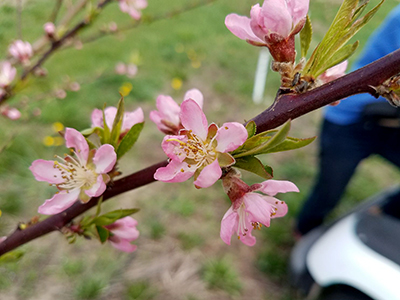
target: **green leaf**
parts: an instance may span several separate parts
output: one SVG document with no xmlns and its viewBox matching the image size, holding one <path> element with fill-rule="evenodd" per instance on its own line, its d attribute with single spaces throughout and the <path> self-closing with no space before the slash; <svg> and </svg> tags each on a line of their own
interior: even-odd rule
<svg viewBox="0 0 400 300">
<path fill-rule="evenodd" d="M 324 66 L 324 68 L 328 69 L 342 62 L 348 58 L 354 53 L 357 48 L 359 44 L 359 42 L 357 41 L 353 44 L 347 45 L 342 48 L 334 54 L 331 58 Z"/>
<path fill-rule="evenodd" d="M 118 145 L 119 138 L 120 136 L 123 119 L 124 113 L 124 99 L 121 95 L 121 97 L 118 103 L 116 116 L 115 116 L 112 127 L 111 132 L 111 143 L 109 143 L 115 147 Z"/>
<path fill-rule="evenodd" d="M 125 153 L 129 151 L 136 142 L 143 128 L 144 124 L 144 122 L 140 123 L 138 123 L 133 126 L 123 138 L 118 146 L 117 151 L 116 149 L 117 157 L 119 160 Z"/>
<path fill-rule="evenodd" d="M 272 168 L 268 166 L 264 166 L 261 161 L 257 158 L 253 156 L 245 156 L 247 157 L 242 157 L 237 159 L 235 164 L 234 166 L 253 173 L 263 178 L 267 179 L 271 179 L 273 176 Z"/>
<path fill-rule="evenodd" d="M 1 256 L 0 257 L 0 264 L 5 263 L 7 263 L 16 262 L 22 258 L 25 253 L 23 250 L 15 250 L 4 254 Z"/>
<path fill-rule="evenodd" d="M 139 211 L 139 209 L 122 209 L 118 210 L 112 211 L 98 217 L 94 218 L 93 223 L 97 226 L 104 226 L 109 225 L 120 219 L 133 214 Z"/>
<path fill-rule="evenodd" d="M 353 36 L 369 21 L 383 3 L 383 0 L 363 17 L 359 18 L 366 5 L 366 1 L 362 1 L 359 6 L 359 0 L 344 0 L 337 14 L 330 27 L 321 42 L 315 50 L 305 66 L 303 75 L 307 75 L 316 78 L 328 69 L 327 62 L 332 62 L 332 59 Z"/>
<path fill-rule="evenodd" d="M 317 137 L 313 137 L 304 139 L 300 139 L 289 137 L 287 137 L 285 141 L 273 148 L 268 149 L 265 153 L 264 151 L 263 154 L 269 153 L 273 153 L 291 150 L 296 149 L 298 149 L 306 146 L 313 142 L 316 138 Z"/>
<path fill-rule="evenodd" d="M 304 26 L 300 33 L 301 53 L 301 57 L 306 57 L 311 41 L 313 32 L 312 27 L 312 25 L 309 16 L 307 15 L 306 21 Z"/>
<path fill-rule="evenodd" d="M 246 124 L 246 129 L 248 134 L 248 138 L 250 138 L 254 136 L 256 132 L 256 123 L 253 121 L 251 121 Z"/>
<path fill-rule="evenodd" d="M 97 204 L 96 213 L 95 215 L 96 217 L 100 215 L 101 211 L 101 207 L 103 200 L 103 196 L 101 196 Z"/>
<path fill-rule="evenodd" d="M 96 226 L 96 229 L 99 239 L 102 244 L 106 242 L 109 237 L 110 231 L 105 228 L 101 226 Z"/>
<path fill-rule="evenodd" d="M 81 131 L 79 132 L 86 137 L 90 136 L 92 134 L 98 129 L 100 128 L 98 127 L 91 127 L 93 128 L 88 128 Z"/>
<path fill-rule="evenodd" d="M 239 153 L 233 152 L 232 156 L 233 155 L 235 159 L 246 156 L 253 156 L 258 154 L 263 153 L 269 149 L 275 147 L 284 141 L 290 129 L 290 119 L 271 137 L 269 136 L 257 135 L 253 137 L 249 140 L 245 142 L 243 146 L 246 150 Z M 249 141 L 251 143 L 253 139 L 257 139 L 257 143 L 250 144 L 251 148 L 245 144 Z"/>
</svg>

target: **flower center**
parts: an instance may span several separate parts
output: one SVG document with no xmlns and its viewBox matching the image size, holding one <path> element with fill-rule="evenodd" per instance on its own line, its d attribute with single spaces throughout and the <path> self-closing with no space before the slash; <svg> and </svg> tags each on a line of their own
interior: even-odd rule
<svg viewBox="0 0 400 300">
<path fill-rule="evenodd" d="M 181 141 L 177 139 L 170 139 L 167 141 L 175 141 L 179 143 L 179 150 L 178 156 L 182 153 L 186 156 L 185 160 L 189 165 L 195 163 L 195 168 L 199 168 L 203 166 L 206 166 L 212 163 L 216 158 L 217 153 L 215 150 L 214 139 L 204 141 L 190 131 L 186 135 L 188 139 L 186 142 Z"/>
<path fill-rule="evenodd" d="M 239 217 L 237 233 L 238 235 L 238 239 L 239 239 L 246 236 L 249 230 L 247 227 L 246 220 L 246 219 L 248 216 L 248 214 L 245 209 L 245 205 L 246 204 L 242 203 L 237 212 Z M 262 226 L 263 225 L 259 222 L 251 222 L 252 229 L 256 229 L 260 230 Z"/>
<path fill-rule="evenodd" d="M 81 189 L 88 189 L 92 187 L 96 183 L 98 174 L 83 161 L 77 155 L 77 159 L 74 159 L 71 155 L 67 155 L 63 158 L 56 156 L 61 162 L 55 161 L 54 164 L 54 168 L 58 169 L 61 173 L 61 176 L 64 182 L 56 185 L 59 189 L 70 190 L 78 188 Z"/>
</svg>

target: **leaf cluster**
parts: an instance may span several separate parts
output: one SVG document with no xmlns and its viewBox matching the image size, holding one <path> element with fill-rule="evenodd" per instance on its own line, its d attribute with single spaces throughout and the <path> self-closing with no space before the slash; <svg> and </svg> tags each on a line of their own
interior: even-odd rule
<svg viewBox="0 0 400 300">
<path fill-rule="evenodd" d="M 256 134 L 256 125 L 254 121 L 249 122 L 246 126 L 248 134 L 248 138 L 244 144 L 231 153 L 236 161 L 234 166 L 254 173 L 266 179 L 269 179 L 273 177 L 273 171 L 271 167 L 262 163 L 256 156 L 258 155 L 278 152 L 296 149 L 306 146 L 316 139 L 316 137 L 301 139 L 290 137 L 288 135 L 290 128 L 290 119 L 278 130 L 271 130 Z"/>
</svg>

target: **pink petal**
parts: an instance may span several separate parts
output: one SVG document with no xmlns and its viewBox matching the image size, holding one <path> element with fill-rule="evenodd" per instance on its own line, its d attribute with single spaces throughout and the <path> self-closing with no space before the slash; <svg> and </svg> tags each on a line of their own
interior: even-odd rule
<svg viewBox="0 0 400 300">
<path fill-rule="evenodd" d="M 91 188 L 84 191 L 86 195 L 87 195 L 90 197 L 97 197 L 103 194 L 106 189 L 106 185 L 104 182 L 103 176 L 101 175 L 99 175 L 96 182 Z"/>
<path fill-rule="evenodd" d="M 204 100 L 203 95 L 198 89 L 191 89 L 186 92 L 184 96 L 184 100 L 191 99 L 195 101 L 200 107 L 201 108 L 203 108 L 203 104 Z"/>
<path fill-rule="evenodd" d="M 218 161 L 216 158 L 212 163 L 203 168 L 196 180 L 194 182 L 195 185 L 202 188 L 206 188 L 211 186 L 221 177 L 222 173 L 221 167 L 219 166 Z"/>
<path fill-rule="evenodd" d="M 38 208 L 38 212 L 41 214 L 49 215 L 53 215 L 61 212 L 73 205 L 78 198 L 80 191 L 80 189 L 75 189 L 68 191 L 64 190 L 56 194 L 50 199 L 46 200 L 44 204 L 43 204 Z"/>
<path fill-rule="evenodd" d="M 254 33 L 259 37 L 267 34 L 276 33 L 283 37 L 288 37 L 292 28 L 292 18 L 287 8 L 286 0 L 275 0 L 271 1 L 265 1 L 258 16 L 257 25 L 253 17 L 253 9 L 252 7 L 251 16 L 252 21 L 251 23 L 251 27 Z"/>
<path fill-rule="evenodd" d="M 193 176 L 196 170 L 192 165 L 190 169 L 187 163 L 174 160 L 171 160 L 169 164 L 165 167 L 158 168 L 153 177 L 157 180 L 165 182 L 182 182 L 187 180 Z"/>
<path fill-rule="evenodd" d="M 248 193 L 243 197 L 246 208 L 246 211 L 251 215 L 250 222 L 259 222 L 268 227 L 270 226 L 270 222 L 271 214 L 275 212 L 272 206 L 268 202 L 264 200 L 262 195 L 255 193 Z"/>
<path fill-rule="evenodd" d="M 64 182 L 64 179 L 60 176 L 62 176 L 60 170 L 56 168 L 54 168 L 54 165 L 55 161 L 41 160 L 35 160 L 29 168 L 37 181 L 45 181 L 52 184 L 59 184 L 63 182 Z"/>
<path fill-rule="evenodd" d="M 131 112 L 126 112 L 124 115 L 122 126 L 121 130 L 122 132 L 130 130 L 135 124 L 144 122 L 144 114 L 142 109 L 141 108 L 137 108 L 135 111 Z"/>
<path fill-rule="evenodd" d="M 246 236 L 241 235 L 240 237 L 240 241 L 244 244 L 248 246 L 254 246 L 256 243 L 256 238 L 252 235 L 252 231 L 253 229 L 251 224 L 248 225 L 251 226 L 247 228 L 250 228 L 246 235 Z"/>
<path fill-rule="evenodd" d="M 157 108 L 160 114 L 161 118 L 175 125 L 175 126 L 179 126 L 180 122 L 180 118 L 179 116 L 181 109 L 177 103 L 169 96 L 161 95 L 160 94 L 157 98 L 156 103 Z M 158 127 L 158 123 L 154 120 L 152 119 L 157 125 Z"/>
<path fill-rule="evenodd" d="M 186 157 L 186 155 L 184 151 L 180 147 L 180 143 L 177 141 L 180 141 L 184 143 L 186 143 L 188 139 L 186 136 L 182 135 L 177 136 L 175 135 L 168 135 L 164 137 L 162 144 L 162 148 L 166 155 L 173 160 L 178 160 L 176 161 L 182 162 Z"/>
<path fill-rule="evenodd" d="M 216 138 L 218 144 L 216 148 L 217 152 L 229 152 L 235 150 L 245 142 L 248 136 L 247 130 L 242 124 L 235 122 L 230 122 L 228 123 L 224 123 L 218 130 Z"/>
<path fill-rule="evenodd" d="M 102 110 L 98 109 L 94 109 L 91 115 L 92 127 L 103 127 L 103 115 Z"/>
<path fill-rule="evenodd" d="M 130 241 L 123 239 L 121 239 L 115 236 L 113 236 L 109 238 L 109 240 L 110 244 L 115 248 L 121 251 L 130 253 L 131 252 L 135 251 L 137 248 L 137 246 L 130 243 Z"/>
<path fill-rule="evenodd" d="M 104 110 L 105 120 L 106 118 L 106 123 L 110 130 L 112 129 L 113 123 L 117 112 L 117 108 L 115 107 L 108 107 Z M 102 126 L 103 128 L 103 125 Z"/>
<path fill-rule="evenodd" d="M 117 156 L 115 152 L 114 147 L 108 144 L 104 144 L 98 149 L 97 150 L 94 156 L 93 161 L 96 167 L 95 171 L 97 174 L 101 174 L 110 172 L 113 168 L 116 162 L 117 158 Z"/>
<path fill-rule="evenodd" d="M 182 102 L 181 107 L 181 111 L 180 116 L 181 122 L 185 129 L 192 130 L 194 134 L 201 138 L 204 142 L 206 140 L 208 131 L 208 125 L 207 120 L 205 115 L 200 107 L 194 100 L 189 99 Z"/>
<path fill-rule="evenodd" d="M 293 27 L 295 27 L 301 20 L 305 18 L 308 12 L 309 6 L 309 1 L 311 0 L 286 0 L 288 8 L 293 20 Z"/>
<path fill-rule="evenodd" d="M 271 180 L 267 180 L 259 184 L 261 186 L 256 189 L 256 190 L 260 191 L 270 196 L 274 196 L 278 193 L 295 192 L 299 192 L 299 190 L 295 184 L 289 181 Z"/>
<path fill-rule="evenodd" d="M 105 227 L 112 232 L 112 234 L 122 239 L 124 239 L 130 241 L 136 240 L 139 236 L 139 232 L 136 228 L 136 227 L 138 223 L 136 220 L 131 217 L 128 216 L 118 220 L 112 224 Z"/>
<path fill-rule="evenodd" d="M 287 204 L 283 201 L 280 200 L 273 197 L 265 196 L 263 196 L 263 199 L 272 205 L 273 205 L 275 212 L 271 217 L 272 218 L 282 217 L 286 215 L 288 211 L 288 209 Z"/>
<path fill-rule="evenodd" d="M 235 35 L 241 39 L 244 40 L 256 41 L 254 42 L 265 44 L 264 41 L 257 37 L 253 32 L 250 26 L 250 18 L 244 16 L 240 16 L 236 14 L 229 14 L 225 19 L 225 24 L 228 29 Z"/>
<path fill-rule="evenodd" d="M 82 134 L 76 130 L 72 128 L 66 128 L 65 138 L 66 142 L 66 146 L 69 148 L 74 148 L 77 156 L 81 161 L 82 165 L 86 165 L 89 153 L 89 148 L 88 144 L 86 140 Z"/>
<path fill-rule="evenodd" d="M 238 213 L 233 210 L 232 205 L 225 214 L 221 222 L 220 236 L 223 241 L 230 246 L 231 242 L 231 238 L 234 232 L 238 225 Z"/>
</svg>

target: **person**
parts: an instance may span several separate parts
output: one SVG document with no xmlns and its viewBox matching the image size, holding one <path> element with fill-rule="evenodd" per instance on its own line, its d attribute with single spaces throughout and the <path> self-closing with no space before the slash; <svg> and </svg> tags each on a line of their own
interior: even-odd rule
<svg viewBox="0 0 400 300">
<path fill-rule="evenodd" d="M 358 164 L 364 159 L 373 154 L 378 154 L 400 168 L 400 109 L 394 108 L 382 97 L 377 99 L 368 94 L 357 94 L 341 101 L 338 106 L 329 106 L 325 111 L 323 123 L 320 136 L 319 171 L 313 190 L 304 204 L 297 218 L 296 227 L 296 232 L 298 236 L 304 235 L 314 228 L 322 224 L 327 215 L 332 211 L 339 201 Z M 370 37 L 363 51 L 353 66 L 353 69 L 357 69 L 374 61 L 400 48 L 400 5 L 398 5 L 388 16 L 380 26 Z"/>
</svg>

